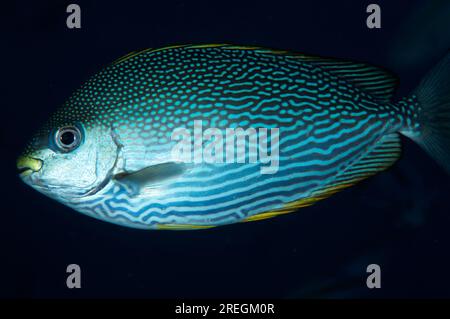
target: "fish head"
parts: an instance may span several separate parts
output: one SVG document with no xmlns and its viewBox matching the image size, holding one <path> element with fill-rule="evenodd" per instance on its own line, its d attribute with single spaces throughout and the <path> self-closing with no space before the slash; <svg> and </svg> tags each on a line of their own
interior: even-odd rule
<svg viewBox="0 0 450 319">
<path fill-rule="evenodd" d="M 38 191 L 50 197 L 66 204 L 74 203 L 100 191 L 110 180 L 118 157 L 120 147 L 116 142 L 111 129 L 104 125 L 90 123 L 83 121 L 66 120 L 62 121 L 50 120 L 48 124 L 36 133 L 22 154 L 17 161 L 17 166 L 21 179 L 27 184 Z"/>
</svg>

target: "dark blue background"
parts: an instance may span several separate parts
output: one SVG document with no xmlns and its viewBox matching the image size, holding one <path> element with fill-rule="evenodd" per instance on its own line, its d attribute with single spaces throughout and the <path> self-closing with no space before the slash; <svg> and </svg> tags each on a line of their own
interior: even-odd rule
<svg viewBox="0 0 450 319">
<path fill-rule="evenodd" d="M 450 211 L 449 194 L 450 178 L 414 143 L 404 138 L 404 155 L 392 169 L 300 212 L 266 221 L 234 225 L 203 231 L 178 232 L 133 230 L 98 221 L 77 213 L 39 194 L 22 183 L 16 175 L 15 159 L 34 130 L 84 81 L 103 66 L 132 50 L 181 43 L 231 43 L 263 46 L 364 61 L 384 66 L 398 74 L 401 80 L 398 96 L 405 95 L 416 86 L 424 74 L 448 48 L 437 45 L 435 50 L 421 50 L 421 44 L 404 43 L 401 35 L 420 31 L 422 21 L 410 19 L 421 1 L 375 1 L 382 7 L 382 30 L 369 30 L 366 26 L 366 6 L 372 1 L 336 1 L 248 2 L 212 1 L 201 3 L 162 1 L 143 1 L 76 1 L 82 8 L 82 30 L 68 30 L 65 25 L 67 1 L 48 1 L 1 3 L 1 53 L 1 179 L 0 229 L 2 249 L 0 280 L 0 297 L 126 297 L 167 297 L 182 298 L 205 297 L 378 297 L 450 297 L 450 271 Z M 382 289 L 368 290 L 365 285 L 367 264 L 378 263 L 382 270 Z M 82 289 L 70 290 L 65 287 L 67 264 L 78 263 L 82 270 Z M 432 27 L 430 36 L 447 36 L 438 29 L 446 27 L 438 24 Z M 413 50 L 416 58 L 409 62 Z"/>
</svg>

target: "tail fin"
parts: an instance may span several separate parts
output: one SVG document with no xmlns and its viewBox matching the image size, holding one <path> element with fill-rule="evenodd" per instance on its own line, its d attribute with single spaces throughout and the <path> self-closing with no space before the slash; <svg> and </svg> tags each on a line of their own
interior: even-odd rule
<svg viewBox="0 0 450 319">
<path fill-rule="evenodd" d="M 450 174 L 450 52 L 448 52 L 445 58 L 438 63 L 427 75 L 420 84 L 413 94 L 417 97 L 419 103 L 418 118 L 418 128 L 410 137 L 414 140 Z"/>
</svg>

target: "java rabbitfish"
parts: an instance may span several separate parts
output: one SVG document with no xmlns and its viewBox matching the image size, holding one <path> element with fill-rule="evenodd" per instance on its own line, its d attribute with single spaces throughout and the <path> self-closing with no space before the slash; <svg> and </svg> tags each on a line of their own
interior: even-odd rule
<svg viewBox="0 0 450 319">
<path fill-rule="evenodd" d="M 413 139 L 449 172 L 450 108 L 450 55 L 446 56 L 424 79 L 412 94 L 395 102 L 391 98 L 398 80 L 383 69 L 363 63 L 260 48 L 225 45 L 182 45 L 131 53 L 109 65 L 82 85 L 34 136 L 17 163 L 23 181 L 44 194 L 84 214 L 120 225 L 145 229 L 197 229 L 245 221 L 259 220 L 291 212 L 313 203 L 390 167 L 400 156 L 400 133 Z M 225 144 L 237 145 L 244 140 L 244 152 L 230 153 Z M 174 151 L 182 141 L 188 156 L 183 160 Z M 204 158 L 206 152 L 215 156 L 216 161 L 209 161 Z M 236 133 L 231 141 L 224 141 L 230 131 Z M 205 153 L 191 155 L 199 146 Z M 260 135 L 252 140 L 251 128 Z M 201 126 L 200 135 L 196 133 L 195 123 Z M 272 168 L 269 174 L 260 169 Z M 174 139 L 174 133 L 185 132 Z M 267 155 L 270 161 L 264 161 L 263 155 Z"/>
</svg>

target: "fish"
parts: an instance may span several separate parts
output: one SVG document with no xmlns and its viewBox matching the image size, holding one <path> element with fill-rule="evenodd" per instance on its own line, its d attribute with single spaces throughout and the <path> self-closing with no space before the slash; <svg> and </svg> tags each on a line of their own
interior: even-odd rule
<svg viewBox="0 0 450 319">
<path fill-rule="evenodd" d="M 28 185 L 45 195 L 83 214 L 118 225 L 141 229 L 191 230 L 266 219 L 293 212 L 313 204 L 391 167 L 401 156 L 401 135 L 408 137 L 421 146 L 446 172 L 450 172 L 450 54 L 446 55 L 423 79 L 410 95 L 394 101 L 393 97 L 399 78 L 383 68 L 365 63 L 260 47 L 225 44 L 189 44 L 134 51 L 109 64 L 81 85 L 32 137 L 17 161 L 19 176 Z"/>
</svg>

